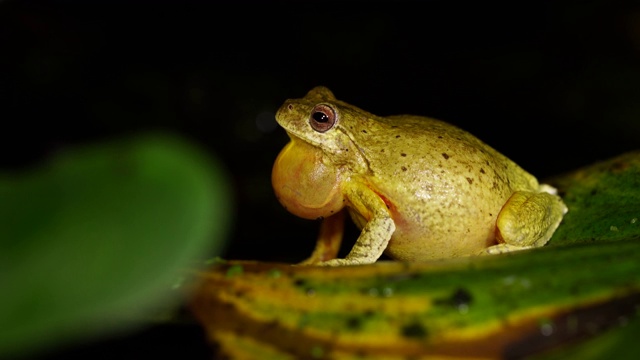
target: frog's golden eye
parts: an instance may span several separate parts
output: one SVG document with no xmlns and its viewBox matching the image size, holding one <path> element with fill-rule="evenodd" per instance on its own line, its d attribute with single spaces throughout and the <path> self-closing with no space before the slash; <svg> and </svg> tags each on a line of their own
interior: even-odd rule
<svg viewBox="0 0 640 360">
<path fill-rule="evenodd" d="M 335 125 L 336 121 L 336 115 L 334 110 L 330 106 L 323 104 L 319 104 L 314 107 L 311 113 L 309 120 L 309 123 L 314 130 L 322 133 L 327 131 Z"/>
</svg>

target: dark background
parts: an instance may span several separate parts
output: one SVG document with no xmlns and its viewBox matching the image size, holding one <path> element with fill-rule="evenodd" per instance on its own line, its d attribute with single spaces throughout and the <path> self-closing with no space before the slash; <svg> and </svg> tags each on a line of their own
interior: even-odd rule
<svg viewBox="0 0 640 360">
<path fill-rule="evenodd" d="M 69 146 L 150 130 L 164 130 L 181 134 L 203 147 L 224 164 L 235 187 L 235 219 L 224 258 L 295 262 L 310 254 L 319 223 L 294 218 L 277 203 L 270 185 L 271 165 L 288 137 L 275 123 L 273 115 L 285 98 L 301 97 L 315 85 L 327 85 L 339 98 L 378 115 L 409 113 L 441 118 L 471 132 L 542 179 L 634 149 L 640 145 L 640 6 L 606 1 L 518 2 L 514 4 L 478 1 L 372 2 L 202 1 L 6 1 L 0 3 L 0 170 L 26 169 Z M 128 341 L 146 351 L 157 348 L 159 337 L 165 346 L 200 350 L 193 328 L 156 328 L 139 335 L 74 350 L 97 354 L 116 352 Z"/>
</svg>

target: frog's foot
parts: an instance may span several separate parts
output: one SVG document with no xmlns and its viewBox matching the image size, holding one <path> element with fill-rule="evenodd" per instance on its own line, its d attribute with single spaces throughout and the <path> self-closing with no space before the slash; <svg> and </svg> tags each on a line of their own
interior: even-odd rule
<svg viewBox="0 0 640 360">
<path fill-rule="evenodd" d="M 341 266 L 360 265 L 369 264 L 373 262 L 375 262 L 375 258 L 372 262 L 370 259 L 354 258 L 352 259 L 344 258 L 342 259 L 334 259 L 314 264 L 312 265 L 325 266 Z"/>
<path fill-rule="evenodd" d="M 531 247 L 539 247 L 545 245 L 558 227 L 567 209 L 560 197 L 549 192 L 556 190 L 548 186 L 540 189 L 544 192 L 531 192 L 519 191 L 514 193 L 503 207 L 496 220 L 496 239 L 499 243 L 522 248 Z"/>
<path fill-rule="evenodd" d="M 478 255 L 490 255 L 499 254 L 529 249 L 533 248 L 535 246 L 519 246 L 507 244 L 500 244 L 492 246 L 485 249 L 478 253 Z"/>
</svg>

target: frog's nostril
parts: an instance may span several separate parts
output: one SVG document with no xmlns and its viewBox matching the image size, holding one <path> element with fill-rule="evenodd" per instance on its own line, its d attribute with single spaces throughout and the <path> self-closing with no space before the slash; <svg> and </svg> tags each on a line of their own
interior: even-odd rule
<svg viewBox="0 0 640 360">
<path fill-rule="evenodd" d="M 293 110 L 293 105 L 291 104 L 289 104 L 287 108 L 289 109 L 287 110 Z"/>
</svg>

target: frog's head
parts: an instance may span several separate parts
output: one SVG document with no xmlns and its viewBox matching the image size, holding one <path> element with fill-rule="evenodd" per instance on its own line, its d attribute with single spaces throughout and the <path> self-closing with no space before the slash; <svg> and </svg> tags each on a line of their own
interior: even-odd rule
<svg viewBox="0 0 640 360">
<path fill-rule="evenodd" d="M 325 161 L 331 162 L 333 166 L 342 167 L 346 166 L 350 171 L 362 173 L 369 170 L 363 153 L 357 143 L 356 136 L 352 135 L 364 126 L 374 116 L 358 108 L 336 99 L 332 92 L 325 87 L 319 86 L 308 92 L 306 96 L 300 99 L 290 99 L 285 102 L 276 113 L 276 120 L 287 132 L 291 139 L 292 143 L 304 143 L 325 153 Z"/>
</svg>

